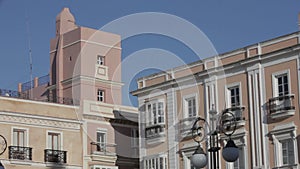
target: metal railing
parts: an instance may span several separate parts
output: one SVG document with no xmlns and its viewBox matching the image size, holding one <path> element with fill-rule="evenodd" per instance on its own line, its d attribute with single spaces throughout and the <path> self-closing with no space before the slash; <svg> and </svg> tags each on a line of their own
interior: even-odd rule
<svg viewBox="0 0 300 169">
<path fill-rule="evenodd" d="M 9 159 L 27 160 L 32 160 L 32 148 L 30 147 L 14 146 L 9 146 Z"/>
<path fill-rule="evenodd" d="M 62 163 L 66 163 L 67 161 L 67 151 L 58 150 L 46 149 L 44 151 L 44 158 L 45 162 L 50 162 L 62 164 Z"/>
<path fill-rule="evenodd" d="M 245 120 L 245 117 L 243 116 L 243 112 L 245 108 L 246 107 L 240 106 L 236 106 L 234 107 L 228 108 L 223 111 L 225 112 L 229 112 L 233 114 L 235 118 L 236 121 Z"/>
<path fill-rule="evenodd" d="M 50 75 L 49 74 L 38 78 L 38 86 L 40 86 L 45 84 L 49 84 L 50 82 Z"/>
<path fill-rule="evenodd" d="M 29 99 L 29 95 L 27 93 L 15 91 L 14 90 L 0 89 L 0 96 L 10 97 L 24 99 Z"/>
<path fill-rule="evenodd" d="M 78 105 L 80 104 L 79 100 L 69 98 L 61 97 L 49 97 L 45 99 L 42 100 L 38 99 L 34 99 L 29 97 L 29 93 L 27 92 L 20 92 L 12 90 L 2 89 L 0 89 L 0 96 L 7 97 L 9 97 L 21 99 L 32 100 L 46 102 L 62 104 L 69 105 Z"/>
<path fill-rule="evenodd" d="M 79 101 L 75 99 L 60 97 L 49 97 L 45 100 L 41 100 L 45 102 L 56 103 L 68 105 L 79 105 Z"/>
<path fill-rule="evenodd" d="M 94 155 L 116 155 L 116 144 L 110 144 L 98 142 L 92 142 L 90 143 L 91 147 L 91 154 Z"/>
<path fill-rule="evenodd" d="M 49 74 L 41 77 L 38 77 L 37 86 L 46 85 L 44 84 L 49 84 L 50 80 L 50 76 Z M 30 89 L 34 88 L 35 84 L 34 85 L 34 80 L 30 81 L 27 82 L 23 83 L 22 82 L 21 89 L 23 92 L 26 91 L 30 90 Z"/>
<path fill-rule="evenodd" d="M 145 133 L 146 131 L 146 138 L 159 137 L 163 135 L 165 131 L 165 124 L 154 124 L 156 125 L 146 126 Z"/>
<path fill-rule="evenodd" d="M 286 95 L 282 96 L 276 97 L 269 99 L 269 106 L 270 114 L 277 112 L 289 110 L 295 110 L 294 101 L 294 95 Z"/>
<path fill-rule="evenodd" d="M 194 121 L 197 117 L 189 117 L 179 120 L 179 129 L 180 133 L 184 133 L 187 132 L 191 133 L 191 129 L 193 125 Z"/>
</svg>

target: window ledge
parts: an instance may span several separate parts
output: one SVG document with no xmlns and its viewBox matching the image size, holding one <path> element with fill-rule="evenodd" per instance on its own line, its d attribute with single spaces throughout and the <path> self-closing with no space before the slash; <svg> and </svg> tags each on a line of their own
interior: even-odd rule
<svg viewBox="0 0 300 169">
<path fill-rule="evenodd" d="M 295 114 L 295 109 L 292 109 L 288 110 L 283 110 L 277 111 L 271 114 L 270 115 L 271 118 L 274 119 L 286 118 L 292 116 L 296 115 Z"/>
<path fill-rule="evenodd" d="M 300 166 L 299 164 L 293 164 L 291 165 L 285 165 L 272 168 L 274 169 L 298 169 Z"/>
<path fill-rule="evenodd" d="M 146 141 L 148 145 L 151 144 L 157 144 L 165 142 L 166 138 L 166 135 L 163 133 L 161 133 L 156 136 L 146 138 Z"/>
<path fill-rule="evenodd" d="M 22 160 L 14 159 L 10 159 L 10 163 L 12 164 L 21 165 L 30 165 L 28 166 L 32 165 L 33 162 L 30 160 Z"/>
</svg>

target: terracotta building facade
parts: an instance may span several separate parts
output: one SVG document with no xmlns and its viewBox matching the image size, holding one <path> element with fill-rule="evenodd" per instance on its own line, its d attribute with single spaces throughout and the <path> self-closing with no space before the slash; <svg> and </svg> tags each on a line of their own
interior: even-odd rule
<svg viewBox="0 0 300 169">
<path fill-rule="evenodd" d="M 145 169 L 188 169 L 193 168 L 190 158 L 198 146 L 191 136 L 192 125 L 197 117 L 205 118 L 209 128 L 212 126 L 210 111 L 215 109 L 218 113 L 219 118 L 223 112 L 231 112 L 236 118 L 236 129 L 232 137 L 239 150 L 239 159 L 232 163 L 225 162 L 221 156 L 222 148 L 219 152 L 216 167 L 226 169 L 248 169 L 257 168 L 264 169 L 299 168 L 300 136 L 300 116 L 299 112 L 300 76 L 299 72 L 300 68 L 300 31 L 251 45 L 186 65 L 141 78 L 137 82 L 139 88 L 131 93 L 138 97 L 139 109 L 139 124 L 141 140 L 140 147 L 140 165 Z M 206 168 L 212 168 L 212 155 L 206 151 L 210 146 L 209 138 L 201 143 L 208 157 L 208 163 Z M 229 138 L 220 133 L 218 145 L 223 148 Z"/>
</svg>

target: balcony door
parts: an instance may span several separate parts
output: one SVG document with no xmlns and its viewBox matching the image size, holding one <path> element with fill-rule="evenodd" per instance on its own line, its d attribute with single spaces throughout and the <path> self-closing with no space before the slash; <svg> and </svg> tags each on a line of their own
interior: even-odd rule
<svg viewBox="0 0 300 169">
<path fill-rule="evenodd" d="M 106 132 L 98 131 L 97 134 L 97 151 L 105 152 L 106 150 Z"/>
<path fill-rule="evenodd" d="M 48 135 L 48 148 L 54 150 L 60 150 L 61 148 L 61 137 L 60 133 L 55 133 L 49 132 Z"/>
<path fill-rule="evenodd" d="M 22 129 L 13 129 L 13 146 L 24 147 L 26 146 L 26 131 Z"/>
</svg>

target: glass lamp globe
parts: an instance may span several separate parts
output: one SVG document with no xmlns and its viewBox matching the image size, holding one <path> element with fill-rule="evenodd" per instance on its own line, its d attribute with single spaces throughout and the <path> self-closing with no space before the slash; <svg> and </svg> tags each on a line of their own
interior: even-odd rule
<svg viewBox="0 0 300 169">
<path fill-rule="evenodd" d="M 207 164 L 207 157 L 203 150 L 199 145 L 198 147 L 192 156 L 190 160 L 194 167 L 198 168 L 202 168 L 206 166 Z"/>
<path fill-rule="evenodd" d="M 223 148 L 222 155 L 225 161 L 229 162 L 233 162 L 237 160 L 239 156 L 239 152 L 238 148 L 232 140 L 230 139 L 227 143 L 225 147 Z"/>
</svg>

